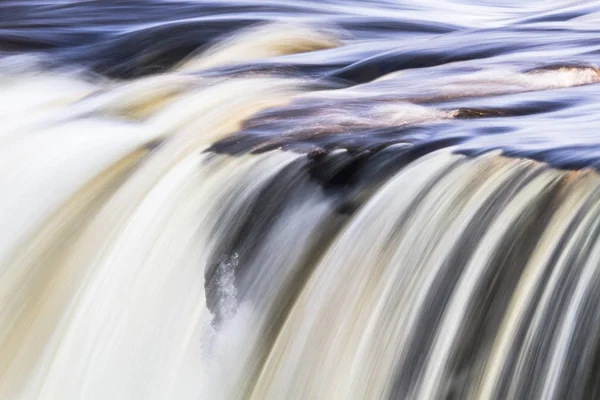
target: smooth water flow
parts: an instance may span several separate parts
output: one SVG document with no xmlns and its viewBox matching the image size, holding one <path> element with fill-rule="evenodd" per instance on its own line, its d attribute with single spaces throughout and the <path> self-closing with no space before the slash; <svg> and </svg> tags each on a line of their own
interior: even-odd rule
<svg viewBox="0 0 600 400">
<path fill-rule="evenodd" d="M 584 1 L 341 1 L 195 0 L 57 1 L 25 0 L 0 3 L 0 400 L 85 400 L 182 399 L 212 400 L 533 399 L 600 399 L 600 118 L 600 5 Z"/>
</svg>

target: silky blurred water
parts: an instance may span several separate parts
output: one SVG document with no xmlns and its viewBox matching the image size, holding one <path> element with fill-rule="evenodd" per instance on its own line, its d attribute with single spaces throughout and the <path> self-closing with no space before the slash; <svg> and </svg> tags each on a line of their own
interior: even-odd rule
<svg viewBox="0 0 600 400">
<path fill-rule="evenodd" d="M 257 399 L 598 399 L 600 354 L 600 233 L 599 222 L 600 164 L 600 3 L 592 1 L 401 0 L 53 1 L 0 1 L 0 399 Z"/>
<path fill-rule="evenodd" d="M 78 67 L 117 79 L 126 79 L 165 72 L 183 60 L 246 27 L 267 22 L 282 22 L 281 32 L 287 30 L 285 23 L 308 24 L 312 29 L 327 32 L 341 40 L 334 48 L 276 57 L 264 57 L 193 73 L 213 76 L 252 75 L 279 75 L 304 79 L 326 87 L 347 88 L 328 97 L 327 91 L 319 96 L 320 107 L 330 106 L 349 113 L 353 102 L 367 110 L 380 104 L 414 103 L 443 112 L 466 108 L 479 110 L 464 119 L 423 124 L 416 138 L 394 127 L 391 132 L 376 132 L 362 141 L 384 143 L 408 140 L 436 140 L 441 136 L 451 138 L 465 152 L 476 152 L 482 149 L 499 148 L 512 155 L 522 155 L 548 161 L 560 167 L 579 167 L 596 164 L 598 145 L 596 138 L 597 86 L 584 84 L 597 82 L 600 43 L 597 26 L 600 9 L 593 1 L 513 2 L 434 1 L 426 2 L 379 1 L 375 2 L 319 1 L 270 2 L 266 1 L 189 2 L 136 0 L 115 3 L 99 1 L 37 1 L 3 2 L 0 23 L 0 49 L 7 64 L 14 54 L 33 56 L 47 68 Z M 543 72 L 526 74 L 533 69 Z M 384 116 L 395 112 L 390 108 Z"/>
</svg>

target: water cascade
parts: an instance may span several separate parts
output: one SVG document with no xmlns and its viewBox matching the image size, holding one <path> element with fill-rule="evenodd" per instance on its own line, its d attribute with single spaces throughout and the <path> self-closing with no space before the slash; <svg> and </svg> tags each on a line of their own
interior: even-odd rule
<svg viewBox="0 0 600 400">
<path fill-rule="evenodd" d="M 143 0 L 116 2 L 28 1 L 0 5 L 0 170 L 0 399 L 46 400 L 161 399 L 253 400 L 280 399 L 600 399 L 600 139 L 598 6 L 583 2 L 554 1 L 555 5 L 447 0 L 422 3 L 297 0 L 283 4 L 265 1 Z"/>
</svg>

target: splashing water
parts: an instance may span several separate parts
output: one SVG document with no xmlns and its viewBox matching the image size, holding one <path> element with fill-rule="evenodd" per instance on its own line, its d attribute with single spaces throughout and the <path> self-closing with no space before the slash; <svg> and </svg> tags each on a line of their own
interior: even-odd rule
<svg viewBox="0 0 600 400">
<path fill-rule="evenodd" d="M 238 256 L 235 252 L 230 258 L 221 262 L 216 273 L 219 277 L 217 280 L 217 295 L 219 299 L 219 303 L 218 312 L 222 319 L 226 321 L 231 320 L 234 316 L 238 305 L 236 299 L 237 291 L 235 285 L 235 271 L 238 267 Z"/>
</svg>

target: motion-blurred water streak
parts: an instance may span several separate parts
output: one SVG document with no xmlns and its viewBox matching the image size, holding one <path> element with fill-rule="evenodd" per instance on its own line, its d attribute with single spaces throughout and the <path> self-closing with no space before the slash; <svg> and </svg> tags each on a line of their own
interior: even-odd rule
<svg viewBox="0 0 600 400">
<path fill-rule="evenodd" d="M 374 0 L 214 1 L 195 0 L 51 1 L 1 1 L 0 7 L 0 399 L 96 400 L 115 399 L 299 400 L 314 399 L 600 399 L 600 91 L 600 3 L 579 1 Z"/>
</svg>

